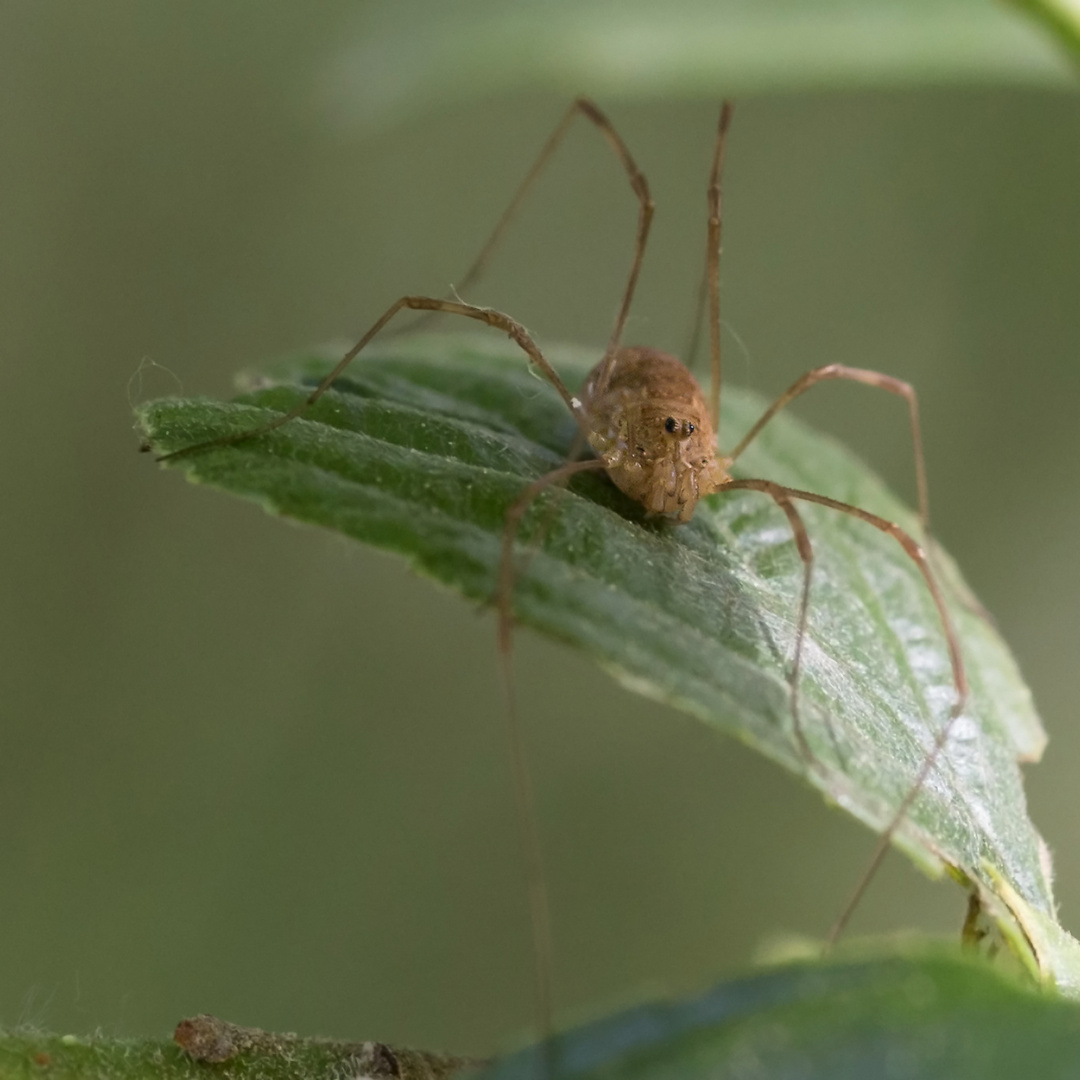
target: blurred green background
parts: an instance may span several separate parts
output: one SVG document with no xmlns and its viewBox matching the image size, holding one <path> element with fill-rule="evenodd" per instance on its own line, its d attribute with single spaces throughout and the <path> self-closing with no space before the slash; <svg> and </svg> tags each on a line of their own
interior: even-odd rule
<svg viewBox="0 0 1080 1080">
<path fill-rule="evenodd" d="M 627 339 L 679 351 L 687 338 L 704 241 L 704 188 L 719 97 L 741 95 L 729 153 L 723 274 L 729 378 L 773 394 L 807 368 L 832 360 L 878 368 L 913 381 L 921 392 L 935 526 L 1014 647 L 1052 735 L 1045 763 L 1029 771 L 1032 814 L 1055 851 L 1064 924 L 1080 928 L 1080 869 L 1075 792 L 1080 733 L 1074 722 L 1080 601 L 1077 405 L 1080 401 L 1080 106 L 1053 45 L 1002 9 L 998 63 L 874 71 L 877 53 L 832 82 L 815 68 L 740 57 L 729 78 L 719 57 L 692 80 L 552 64 L 529 32 L 506 37 L 506 70 L 448 44 L 447 4 L 4 3 L 0 13 L 0 422 L 4 552 L 0 576 L 0 1024 L 163 1034 L 183 1015 L 206 1010 L 261 1026 L 484 1052 L 530 1030 L 532 994 L 529 930 L 502 725 L 492 617 L 414 577 L 399 561 L 267 517 L 254 507 L 187 485 L 137 453 L 129 402 L 173 391 L 226 394 L 235 369 L 325 339 L 353 337 L 402 292 L 444 293 L 463 270 L 575 90 L 597 93 L 648 174 L 660 209 Z M 523 633 L 517 654 L 554 902 L 557 1006 L 569 1018 L 653 992 L 684 992 L 744 967 L 771 933 L 823 934 L 870 852 L 871 837 L 790 777 L 672 710 L 631 696 L 578 656 Z M 636 210 L 612 155 L 585 126 L 574 132 L 472 300 L 509 310 L 546 342 L 567 339 L 603 347 L 627 267 Z M 900 405 L 839 384 L 816 391 L 798 411 L 857 447 L 900 490 L 912 496 L 910 446 Z M 855 920 L 860 933 L 907 927 L 954 934 L 964 905 L 957 888 L 928 882 L 894 855 Z M 514 4 L 454 4 L 456 42 L 499 41 Z"/>
</svg>

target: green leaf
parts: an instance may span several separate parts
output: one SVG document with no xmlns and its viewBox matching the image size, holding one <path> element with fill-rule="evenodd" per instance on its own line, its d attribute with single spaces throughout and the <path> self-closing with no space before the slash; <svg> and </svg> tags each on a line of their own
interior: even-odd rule
<svg viewBox="0 0 1080 1080">
<path fill-rule="evenodd" d="M 175 1037 L 196 1056 L 190 1056 L 174 1041 L 65 1036 L 28 1032 L 6 1035 L 0 1030 L 0 1080 L 177 1080 L 204 1080 L 209 1074 L 222 1080 L 301 1080 L 394 1077 L 398 1080 L 438 1080 L 459 1074 L 464 1060 L 449 1055 L 426 1053 L 372 1042 L 350 1043 L 270 1033 L 227 1023 L 202 1015 L 180 1024 Z M 186 1026 L 189 1037 L 180 1035 Z"/>
<path fill-rule="evenodd" d="M 513 594 L 518 620 L 586 652 L 632 688 L 678 707 L 735 736 L 806 779 L 843 808 L 879 832 L 891 821 L 956 701 L 939 615 L 917 568 L 890 537 L 844 514 L 803 504 L 816 559 L 800 690 L 803 724 L 817 762 L 808 770 L 794 743 L 788 680 L 803 571 L 785 518 L 767 497 L 747 491 L 704 499 L 689 525 L 648 519 L 601 474 L 583 474 L 566 493 L 546 492 L 525 518 L 523 538 L 539 536 Z M 493 597 L 505 512 L 528 482 L 563 462 L 576 426 L 549 384 L 531 375 L 521 354 L 502 339 L 453 336 L 402 337 L 370 348 L 307 414 L 263 437 L 175 459 L 189 478 L 255 500 L 272 512 L 326 527 L 408 557 L 418 569 L 484 603 Z M 979 888 L 984 904 L 1022 955 L 1030 942 L 1041 975 L 1071 994 L 1080 994 L 1080 947 L 1056 922 L 1045 847 L 1027 817 L 1018 761 L 1037 759 L 1045 740 L 1029 694 L 1003 641 L 977 612 L 948 557 L 940 559 L 972 689 L 970 703 L 893 841 L 930 873 L 946 868 Z M 917 532 L 916 519 L 850 454 L 785 413 L 768 426 L 739 462 L 741 475 L 759 476 L 854 503 Z M 340 353 L 300 357 L 274 368 L 275 386 L 260 375 L 254 391 L 235 403 L 166 399 L 143 405 L 139 416 L 151 446 L 161 454 L 231 432 L 251 430 L 301 401 Z M 761 412 L 761 400 L 726 389 L 720 442 L 729 448 Z M 549 354 L 570 385 L 577 386 L 597 356 L 564 349 Z"/>
<path fill-rule="evenodd" d="M 172 1042 L 0 1033 L 0 1080 L 192 1080 L 210 1075 L 228 1080 L 334 1080 L 341 1077 L 395 1077 L 399 1080 L 440 1080 L 451 1077 L 474 1080 L 552 1080 L 561 1078 L 620 1080 L 798 1078 L 802 1080 L 859 1080 L 880 1075 L 895 1080 L 951 1080 L 958 1077 L 1009 1080 L 1021 1075 L 1056 1080 L 1075 1077 L 1080 1059 L 1080 1010 L 1075 1004 L 1032 991 L 978 960 L 923 945 L 876 956 L 782 966 L 723 984 L 691 999 L 643 1005 L 560 1036 L 547 1048 L 533 1047 L 481 1071 L 458 1058 L 372 1042 L 335 1042 L 241 1028 L 210 1016 L 181 1023 L 177 1036 L 200 1060 L 193 1060 Z"/>
<path fill-rule="evenodd" d="M 1043 23 L 1046 27 L 1073 55 L 1074 60 L 1080 57 L 1080 5 L 1074 0 L 1010 0 L 1019 9 L 1028 11 L 1034 18 Z"/>
<path fill-rule="evenodd" d="M 802 1080 L 859 1080 L 879 1076 L 897 1080 L 969 1077 L 991 1080 L 1031 1076 L 1046 1080 L 1076 1076 L 1080 1061 L 1080 1010 L 1076 1005 L 1033 993 L 981 964 L 941 950 L 923 950 L 907 956 L 780 968 L 720 986 L 696 998 L 669 1004 L 651 1004 L 583 1028 L 555 1041 L 554 1056 L 560 1077 L 636 1080 L 798 1077 Z M 545 1075 L 541 1051 L 533 1049 L 508 1059 L 480 1075 L 486 1080 L 535 1080 Z"/>
<path fill-rule="evenodd" d="M 609 103 L 630 98 L 739 95 L 767 92 L 909 85 L 994 83 L 1069 86 L 1075 78 L 1069 64 L 1047 37 L 1016 12 L 986 0 L 672 0 L 660 6 L 650 0 L 551 0 L 543 4 L 508 4 L 498 0 L 459 0 L 451 5 L 424 0 L 398 0 L 394 5 L 371 5 L 358 20 L 357 35 L 323 73 L 322 95 L 326 111 L 342 124 L 368 129 L 392 124 L 419 110 L 514 90 L 545 89 L 566 97 L 588 92 Z M 1056 32 L 1066 23 L 1068 0 L 1018 0 L 1046 22 L 1051 8 Z"/>
</svg>

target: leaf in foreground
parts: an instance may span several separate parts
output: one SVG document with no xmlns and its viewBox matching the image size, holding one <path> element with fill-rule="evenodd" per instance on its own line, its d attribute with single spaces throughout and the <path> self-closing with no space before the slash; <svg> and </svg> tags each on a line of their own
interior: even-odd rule
<svg viewBox="0 0 1080 1080">
<path fill-rule="evenodd" d="M 890 823 L 948 715 L 956 696 L 938 615 L 917 569 L 892 539 L 846 516 L 810 505 L 804 511 L 817 558 L 800 688 L 804 728 L 818 762 L 809 770 L 795 749 L 787 680 L 803 571 L 785 519 L 767 497 L 740 491 L 703 500 L 688 526 L 649 520 L 602 476 L 587 473 L 564 494 L 549 493 L 526 518 L 524 534 L 544 532 L 515 588 L 514 611 L 519 621 L 586 651 L 633 689 L 677 706 L 737 737 L 806 779 L 877 832 Z M 574 422 L 548 385 L 531 376 L 516 349 L 500 340 L 454 336 L 401 338 L 369 350 L 306 416 L 262 437 L 176 459 L 189 478 L 255 500 L 272 512 L 326 527 L 407 557 L 417 568 L 477 601 L 491 600 L 506 510 L 529 481 L 561 463 L 574 436 Z M 1080 946 L 1057 924 L 1043 843 L 1027 816 L 1018 760 L 1037 760 L 1045 740 L 1028 692 L 1003 641 L 969 603 L 960 577 L 944 555 L 941 560 L 972 688 L 971 701 L 893 841 L 931 874 L 945 867 L 976 887 L 1014 946 L 1065 992 L 1080 995 Z M 764 477 L 854 503 L 917 531 L 914 517 L 848 452 L 785 414 L 769 425 L 740 462 L 739 474 Z M 253 392 L 233 403 L 163 398 L 140 408 L 140 421 L 155 452 L 166 453 L 213 437 L 259 426 L 300 401 L 340 354 L 328 351 L 275 366 L 273 386 L 260 376 Z M 729 447 L 763 409 L 758 398 L 726 389 L 720 441 Z M 596 356 L 565 350 L 550 354 L 571 387 L 578 385 Z"/>
<path fill-rule="evenodd" d="M 393 1077 L 397 1080 L 439 1080 L 450 1076 L 480 1080 L 531 1080 L 554 1076 L 584 1080 L 634 1080 L 798 1077 L 802 1080 L 858 1080 L 880 1076 L 896 1080 L 978 1077 L 982 1080 L 1011 1080 L 1020 1075 L 1056 1080 L 1075 1077 L 1080 1066 L 1080 1007 L 1020 985 L 982 963 L 943 949 L 919 947 L 893 955 L 784 966 L 729 982 L 691 999 L 645 1005 L 557 1037 L 551 1059 L 536 1047 L 505 1059 L 484 1072 L 459 1067 L 462 1060 L 373 1042 L 336 1042 L 260 1032 L 203 1016 L 179 1025 L 177 1039 L 198 1055 L 205 1047 L 179 1035 L 186 1025 L 198 1024 L 224 1035 L 214 1039 L 211 1056 L 195 1061 L 172 1042 L 0 1034 L 0 1080 L 196 1080 L 211 1074 L 221 1080 L 338 1080 L 342 1077 Z"/>
<path fill-rule="evenodd" d="M 879 1076 L 897 1080 L 972 1077 L 988 1080 L 1035 1076 L 1049 1080 L 1075 1076 L 1080 1065 L 1080 1009 L 1074 1004 L 1031 992 L 978 963 L 941 951 L 925 951 L 911 956 L 787 967 L 724 984 L 696 998 L 669 1004 L 651 1004 L 557 1038 L 555 1052 L 559 1077 L 641 1080 L 799 1077 L 803 1080 L 860 1080 Z M 532 1049 L 498 1064 L 483 1075 L 483 1080 L 533 1080 L 544 1075 L 540 1051 Z"/>
</svg>

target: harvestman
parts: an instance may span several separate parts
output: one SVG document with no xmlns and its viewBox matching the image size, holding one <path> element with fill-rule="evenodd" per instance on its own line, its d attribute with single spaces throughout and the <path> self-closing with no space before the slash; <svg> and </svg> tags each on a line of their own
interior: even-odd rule
<svg viewBox="0 0 1080 1080">
<path fill-rule="evenodd" d="M 907 531 L 879 516 L 841 501 L 762 479 L 733 478 L 729 470 L 765 425 L 794 399 L 821 381 L 843 379 L 890 392 L 906 401 L 912 434 L 921 531 L 929 538 L 928 495 L 916 394 L 910 384 L 875 371 L 832 364 L 806 372 L 772 403 L 729 455 L 717 448 L 721 374 L 719 264 L 722 218 L 721 178 L 732 105 L 723 103 L 707 191 L 709 217 L 706 279 L 709 311 L 711 382 L 709 399 L 681 361 L 654 349 L 620 345 L 641 268 L 654 210 L 647 181 L 611 122 L 593 102 L 582 98 L 571 104 L 457 289 L 463 293 L 476 280 L 515 212 L 578 114 L 592 123 L 605 138 L 620 161 L 639 204 L 637 234 L 629 276 L 603 358 L 589 374 L 579 395 L 573 396 L 522 325 L 505 313 L 456 300 L 407 295 L 394 302 L 300 405 L 252 431 L 219 437 L 161 456 L 160 461 L 266 434 L 305 413 L 328 389 L 375 336 L 403 309 L 475 319 L 507 334 L 558 392 L 578 424 L 580 440 L 590 446 L 596 457 L 569 461 L 529 484 L 507 511 L 496 595 L 499 649 L 508 689 L 508 716 L 520 820 L 527 863 L 539 1010 L 545 1035 L 552 1033 L 548 907 L 528 767 L 516 715 L 511 674 L 512 594 L 515 580 L 514 545 L 518 528 L 529 506 L 546 488 L 561 485 L 580 472 L 603 469 L 621 490 L 644 506 L 646 513 L 688 522 L 702 496 L 737 490 L 754 490 L 770 497 L 787 518 L 804 570 L 789 679 L 793 734 L 799 752 L 810 767 L 816 761 L 803 731 L 799 707 L 799 683 L 814 561 L 809 535 L 795 503 L 809 502 L 848 514 L 893 537 L 920 571 L 941 619 L 957 698 L 913 782 L 878 841 L 873 856 L 827 939 L 830 946 L 849 920 L 968 700 L 968 685 L 957 635 L 925 550 Z"/>
</svg>

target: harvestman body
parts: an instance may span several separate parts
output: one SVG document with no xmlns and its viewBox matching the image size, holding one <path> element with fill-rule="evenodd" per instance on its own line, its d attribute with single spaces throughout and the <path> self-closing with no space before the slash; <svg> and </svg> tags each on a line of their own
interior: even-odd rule
<svg viewBox="0 0 1080 1080">
<path fill-rule="evenodd" d="M 578 113 L 595 125 L 617 154 L 640 205 L 637 235 L 629 277 L 604 357 L 589 375 L 578 397 L 569 391 L 525 329 L 507 314 L 460 301 L 408 295 L 393 303 L 301 405 L 253 431 L 213 439 L 163 456 L 160 461 L 266 434 L 297 417 L 324 394 L 365 346 L 403 309 L 465 316 L 502 331 L 517 343 L 562 397 L 596 457 L 570 461 L 528 485 L 507 512 L 496 596 L 500 650 L 508 691 L 508 716 L 521 824 L 528 867 L 539 1010 L 545 1035 L 551 1034 L 550 940 L 546 894 L 527 763 L 516 715 L 510 669 L 515 537 L 523 516 L 539 494 L 580 472 L 604 469 L 614 483 L 650 513 L 689 522 L 701 496 L 735 490 L 754 490 L 769 496 L 786 515 L 804 570 L 790 676 L 793 738 L 808 767 L 816 763 L 799 716 L 799 676 L 808 615 L 813 559 L 811 540 L 795 503 L 812 502 L 855 517 L 894 537 L 918 568 L 936 605 L 947 643 L 956 695 L 955 704 L 911 786 L 879 840 L 873 857 L 827 939 L 829 944 L 839 935 L 869 883 L 967 701 L 968 685 L 956 633 L 924 548 L 899 526 L 867 511 L 815 493 L 793 489 L 765 479 L 734 479 L 730 467 L 773 416 L 814 384 L 839 378 L 882 389 L 906 399 L 913 438 L 922 533 L 929 537 L 928 500 L 916 395 L 908 384 L 874 371 L 833 364 L 807 372 L 770 406 L 730 454 L 722 455 L 717 446 L 721 370 L 719 272 L 723 159 L 733 107 L 723 104 L 707 194 L 709 214 L 706 282 L 709 304 L 711 391 L 708 400 L 690 371 L 678 359 L 653 349 L 620 345 L 643 259 L 654 208 L 646 179 L 608 118 L 590 101 L 578 98 L 568 110 L 458 288 L 461 293 L 477 278 L 516 210 Z"/>
</svg>

